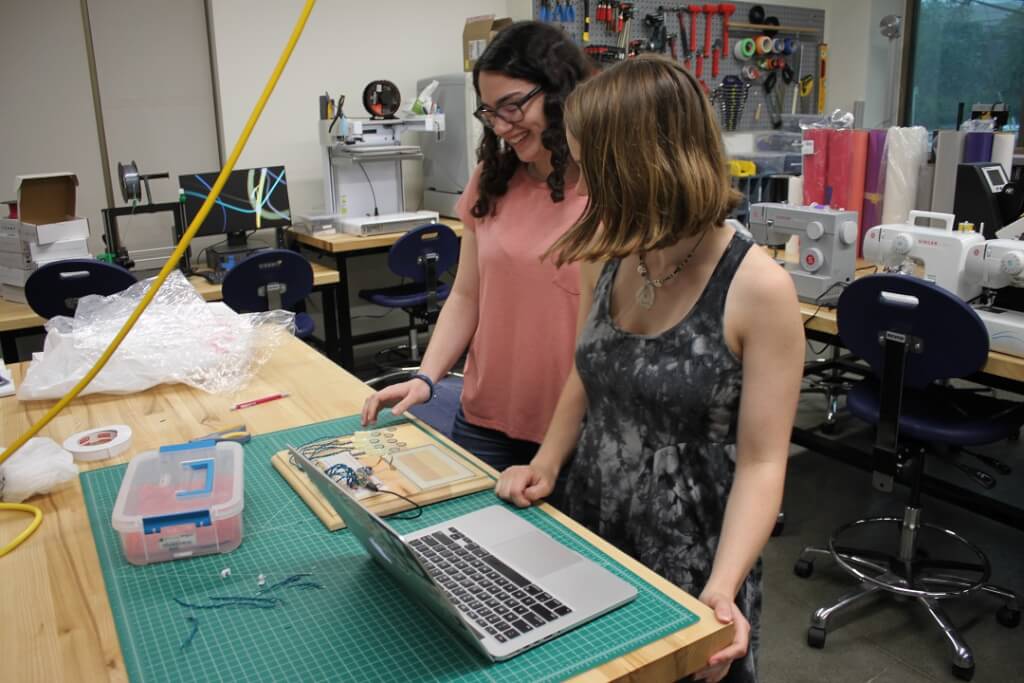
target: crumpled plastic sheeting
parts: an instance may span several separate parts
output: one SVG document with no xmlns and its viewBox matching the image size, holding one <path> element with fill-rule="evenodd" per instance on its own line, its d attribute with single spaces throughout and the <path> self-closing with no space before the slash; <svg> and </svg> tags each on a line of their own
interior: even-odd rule
<svg viewBox="0 0 1024 683">
<path fill-rule="evenodd" d="M 294 313 L 279 310 L 239 315 L 226 307 L 207 304 L 181 272 L 174 270 L 103 370 L 82 393 L 135 393 L 163 383 L 183 383 L 210 393 L 229 394 L 244 388 L 258 369 L 294 330 Z M 95 363 L 153 282 L 153 278 L 138 283 L 123 292 L 107 297 L 92 295 L 80 298 L 74 318 L 59 316 L 48 321 L 43 353 L 36 353 L 17 392 L 20 400 L 60 398 L 71 389 Z"/>
<path fill-rule="evenodd" d="M 40 437 L 30 439 L 0 466 L 0 500 L 19 503 L 34 495 L 48 493 L 67 481 L 78 475 L 78 467 L 73 463 L 73 455 L 50 438 Z"/>
</svg>

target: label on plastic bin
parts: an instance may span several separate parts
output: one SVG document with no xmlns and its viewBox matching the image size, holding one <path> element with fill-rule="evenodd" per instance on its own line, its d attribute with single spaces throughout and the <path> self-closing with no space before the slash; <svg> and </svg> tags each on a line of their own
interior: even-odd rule
<svg viewBox="0 0 1024 683">
<path fill-rule="evenodd" d="M 814 146 L 814 139 L 803 139 L 801 145 L 801 153 L 804 155 L 812 155 L 815 153 Z"/>
<path fill-rule="evenodd" d="M 194 533 L 184 533 L 167 536 L 159 539 L 160 546 L 166 550 L 173 551 L 186 546 L 194 546 L 197 541 L 197 535 Z"/>
</svg>

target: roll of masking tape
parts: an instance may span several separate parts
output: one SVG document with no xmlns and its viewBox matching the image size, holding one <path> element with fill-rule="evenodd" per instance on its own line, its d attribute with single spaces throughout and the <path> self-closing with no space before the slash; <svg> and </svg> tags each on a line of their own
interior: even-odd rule
<svg viewBox="0 0 1024 683">
<path fill-rule="evenodd" d="M 756 38 L 755 41 L 756 51 L 759 55 L 771 53 L 773 45 L 772 38 L 762 35 Z"/>
<path fill-rule="evenodd" d="M 72 453 L 76 461 L 94 461 L 107 459 L 116 456 L 128 449 L 131 444 L 132 434 L 131 428 L 126 425 L 111 425 L 77 433 L 67 438 L 63 444 L 64 449 Z"/>
<path fill-rule="evenodd" d="M 750 38 L 745 38 L 736 42 L 734 48 L 734 55 L 736 59 L 741 61 L 749 59 L 756 53 L 756 46 L 754 40 Z"/>
</svg>

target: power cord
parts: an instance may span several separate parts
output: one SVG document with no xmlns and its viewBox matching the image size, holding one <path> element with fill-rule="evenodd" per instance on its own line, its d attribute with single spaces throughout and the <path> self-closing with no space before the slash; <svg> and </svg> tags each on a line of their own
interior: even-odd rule
<svg viewBox="0 0 1024 683">
<path fill-rule="evenodd" d="M 374 205 L 374 216 L 379 216 L 379 210 L 374 188 L 373 184 L 365 167 L 361 162 L 357 162 L 357 164 L 363 173 L 366 179 L 370 189 Z"/>
<path fill-rule="evenodd" d="M 826 305 L 823 300 L 834 288 L 845 289 L 849 284 L 845 282 L 835 282 L 817 297 L 815 299 L 817 305 L 811 315 L 803 324 L 806 330 L 809 323 L 816 318 L 822 307 Z M 823 353 L 830 345 L 826 342 L 820 349 L 816 349 L 811 341 L 807 340 L 807 345 L 815 355 Z"/>
</svg>

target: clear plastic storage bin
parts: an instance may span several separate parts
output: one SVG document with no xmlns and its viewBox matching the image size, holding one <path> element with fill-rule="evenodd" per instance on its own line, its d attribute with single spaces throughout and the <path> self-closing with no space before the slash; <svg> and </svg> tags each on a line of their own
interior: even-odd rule
<svg viewBox="0 0 1024 683">
<path fill-rule="evenodd" d="M 162 448 L 140 454 L 129 462 L 111 517 L 113 528 L 119 533 L 123 551 L 128 562 L 138 565 L 232 551 L 241 544 L 243 529 L 242 523 L 244 478 L 242 445 L 234 442 L 205 441 Z"/>
</svg>

